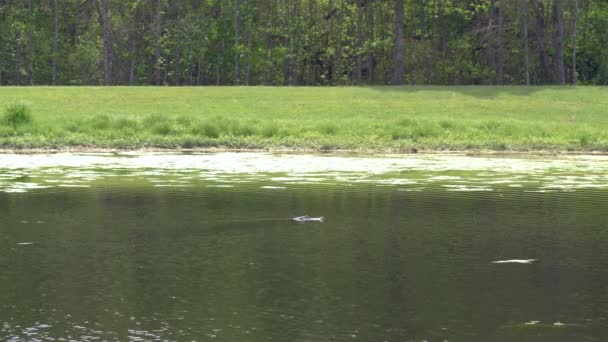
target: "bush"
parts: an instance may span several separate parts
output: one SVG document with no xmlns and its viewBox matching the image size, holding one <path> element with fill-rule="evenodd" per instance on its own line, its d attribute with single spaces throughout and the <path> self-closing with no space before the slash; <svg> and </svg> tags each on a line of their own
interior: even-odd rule
<svg viewBox="0 0 608 342">
<path fill-rule="evenodd" d="M 100 114 L 96 115 L 90 119 L 88 125 L 94 129 L 95 130 L 105 130 L 109 128 L 110 128 L 112 119 L 109 115 L 105 114 Z"/>
<path fill-rule="evenodd" d="M 156 114 L 150 114 L 148 115 L 147 115 L 143 118 L 142 123 L 144 127 L 148 127 L 153 126 L 160 123 L 166 123 L 170 121 L 168 117 L 166 115 Z"/>
<path fill-rule="evenodd" d="M 31 107 L 30 103 L 21 101 L 8 104 L 5 108 L 4 114 L 2 118 L 2 123 L 16 128 L 22 125 L 30 124 L 33 120 L 31 112 Z"/>
<path fill-rule="evenodd" d="M 151 131 L 155 134 L 160 135 L 168 135 L 175 131 L 174 130 L 171 124 L 171 123 L 164 121 L 166 122 L 159 122 L 155 124 L 151 127 Z"/>
<path fill-rule="evenodd" d="M 137 130 L 139 123 L 135 120 L 125 117 L 120 117 L 114 121 L 113 126 L 118 129 L 123 130 Z"/>
<path fill-rule="evenodd" d="M 326 123 L 324 124 L 323 124 L 318 127 L 318 131 L 323 134 L 328 135 L 335 135 L 338 131 L 338 127 L 335 125 L 330 123 Z"/>
<path fill-rule="evenodd" d="M 272 123 L 268 123 L 263 125 L 260 130 L 263 137 L 269 138 L 274 136 L 278 134 L 279 130 L 278 126 L 276 124 Z"/>
<path fill-rule="evenodd" d="M 251 136 L 255 134 L 255 130 L 252 123 L 250 122 L 240 122 L 236 120 L 231 120 L 229 124 L 230 130 L 233 135 L 238 136 Z"/>
<path fill-rule="evenodd" d="M 194 127 L 192 130 L 192 133 L 198 136 L 205 136 L 211 138 L 218 138 L 220 135 L 220 129 L 216 123 L 210 120 L 207 120 Z"/>
</svg>

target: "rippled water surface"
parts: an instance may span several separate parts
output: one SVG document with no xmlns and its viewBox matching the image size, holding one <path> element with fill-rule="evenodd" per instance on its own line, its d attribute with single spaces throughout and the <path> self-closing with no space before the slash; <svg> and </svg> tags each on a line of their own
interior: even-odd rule
<svg viewBox="0 0 608 342">
<path fill-rule="evenodd" d="M 598 156 L 552 157 L 385 156 L 281 155 L 258 153 L 173 154 L 124 154 L 98 154 L 0 155 L 0 339 L 18 341 L 47 340 L 300 341 L 606 341 L 608 337 L 608 158 Z M 288 218 L 306 214 L 326 217 L 325 224 L 294 224 Z M 492 260 L 538 259 L 530 264 L 492 264 Z"/>
</svg>

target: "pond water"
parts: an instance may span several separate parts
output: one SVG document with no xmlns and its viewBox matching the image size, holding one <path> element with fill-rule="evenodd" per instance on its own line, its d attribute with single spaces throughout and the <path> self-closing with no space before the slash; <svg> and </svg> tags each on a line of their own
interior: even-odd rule
<svg viewBox="0 0 608 342">
<path fill-rule="evenodd" d="M 352 156 L 245 153 L 185 154 L 96 154 L 0 155 L 0 339 L 12 341 L 60 340 L 211 341 L 606 341 L 608 334 L 608 158 L 595 156 L 526 158 L 522 157 L 412 156 Z M 295 224 L 288 218 L 306 214 L 326 217 L 325 223 Z M 491 262 L 510 259 L 537 259 L 530 264 Z"/>
</svg>

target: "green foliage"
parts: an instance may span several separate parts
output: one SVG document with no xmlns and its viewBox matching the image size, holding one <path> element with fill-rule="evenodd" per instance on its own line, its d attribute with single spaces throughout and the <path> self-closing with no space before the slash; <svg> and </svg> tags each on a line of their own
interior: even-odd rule
<svg viewBox="0 0 608 342">
<path fill-rule="evenodd" d="M 126 0 L 110 2 L 110 35 L 112 80 L 114 84 L 128 85 L 236 85 L 383 85 L 390 84 L 395 65 L 395 1 L 368 1 L 286 0 L 240 1 L 240 10 L 236 12 L 235 1 L 209 1 L 163 0 L 159 9 L 155 1 Z M 507 84 L 525 84 L 525 50 L 522 35 L 522 23 L 528 23 L 528 42 L 530 52 L 532 84 L 552 83 L 555 77 L 540 79 L 538 27 L 534 24 L 538 18 L 545 23 L 549 70 L 556 70 L 556 25 L 549 1 L 433 1 L 405 0 L 405 80 L 412 84 L 497 84 L 499 50 L 504 54 L 504 79 Z M 4 1 L 0 8 L 0 83 L 10 85 L 49 84 L 53 82 L 52 64 L 56 66 L 56 83 L 62 85 L 100 85 L 104 78 L 104 59 L 103 20 L 99 6 L 83 6 L 77 1 L 64 1 L 57 12 L 50 1 L 34 2 Z M 570 76 L 574 20 L 577 19 L 577 76 L 581 84 L 608 84 L 608 3 L 604 0 L 580 1 L 579 16 L 575 15 L 573 1 L 563 1 L 566 32 L 564 58 Z M 544 17 L 536 18 L 535 3 L 544 5 Z M 56 51 L 54 45 L 54 19 L 59 23 Z M 497 29 L 498 13 L 504 13 L 504 27 Z M 232 135 L 245 136 L 255 133 L 236 130 Z"/>
<path fill-rule="evenodd" d="M 196 127 L 193 129 L 193 133 L 198 135 L 207 137 L 212 138 L 219 138 L 220 134 L 220 129 L 217 124 L 210 120 L 205 120 Z"/>
<path fill-rule="evenodd" d="M 335 124 L 331 123 L 325 123 L 321 125 L 320 125 L 318 129 L 322 134 L 329 135 L 335 135 L 338 131 L 339 130 L 337 126 Z"/>
<path fill-rule="evenodd" d="M 150 129 L 154 134 L 161 135 L 167 135 L 171 134 L 174 130 L 174 129 L 171 124 L 171 123 L 164 121 L 163 122 L 159 122 L 152 125 Z"/>
<path fill-rule="evenodd" d="M 608 88 L 598 87 L 466 87 L 379 87 L 365 88 L 347 87 L 325 88 L 285 87 L 228 88 L 224 87 L 136 87 L 132 88 L 70 87 L 40 88 L 0 87 L 0 107 L 11 108 L 10 113 L 24 113 L 31 119 L 4 119 L 9 111 L 4 111 L 0 128 L 0 146 L 40 148 L 75 146 L 110 148 L 136 148 L 140 147 L 191 148 L 204 147 L 333 150 L 339 149 L 396 151 L 431 150 L 473 150 L 486 149 L 498 151 L 530 150 L 577 151 L 608 151 L 608 119 L 605 112 L 608 107 Z M 22 97 L 25 92 L 41 111 L 32 123 L 29 106 L 17 106 L 4 100 Z"/>
<path fill-rule="evenodd" d="M 15 129 L 20 126 L 27 125 L 31 123 L 33 119 L 31 112 L 31 105 L 29 102 L 21 101 L 9 103 L 5 106 L 3 117 L 2 115 L 2 122 L 4 125 L 11 126 Z"/>
<path fill-rule="evenodd" d="M 270 138 L 277 135 L 279 132 L 279 126 L 274 123 L 270 122 L 262 125 L 260 132 L 263 137 Z"/>
</svg>

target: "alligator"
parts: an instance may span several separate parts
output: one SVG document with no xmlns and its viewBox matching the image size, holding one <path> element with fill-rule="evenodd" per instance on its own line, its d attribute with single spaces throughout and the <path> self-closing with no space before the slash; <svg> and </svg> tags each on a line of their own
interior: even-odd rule
<svg viewBox="0 0 608 342">
<path fill-rule="evenodd" d="M 301 223 L 306 223 L 317 222 L 321 223 L 325 221 L 324 217 L 311 217 L 307 215 L 303 215 L 305 216 L 300 216 L 292 218 L 291 220 L 292 222 Z"/>
<path fill-rule="evenodd" d="M 511 259 L 509 260 L 504 260 L 492 261 L 492 263 L 497 264 L 509 263 L 526 264 L 530 264 L 538 260 L 536 259 Z"/>
</svg>

